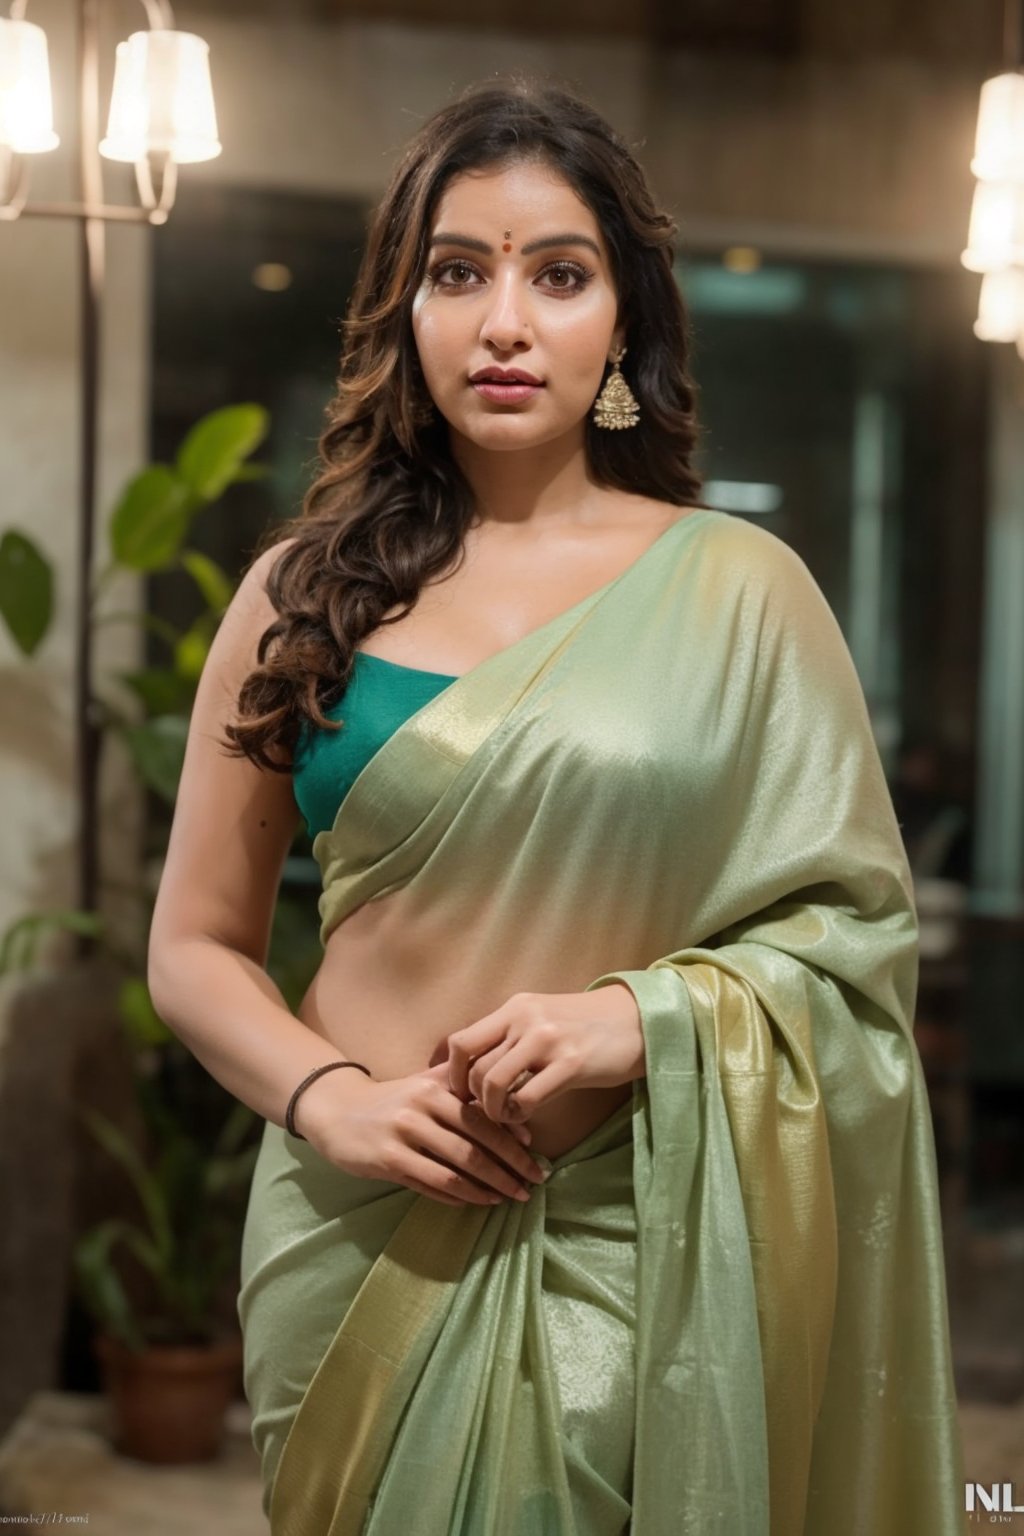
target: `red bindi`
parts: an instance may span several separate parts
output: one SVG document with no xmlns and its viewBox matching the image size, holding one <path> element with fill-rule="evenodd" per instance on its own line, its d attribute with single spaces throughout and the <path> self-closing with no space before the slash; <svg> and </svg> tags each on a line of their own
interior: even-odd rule
<svg viewBox="0 0 1024 1536">
<path fill-rule="evenodd" d="M 503 244 L 502 248 L 505 253 L 510 252 L 512 248 L 511 243 L 506 241 Z"/>
</svg>

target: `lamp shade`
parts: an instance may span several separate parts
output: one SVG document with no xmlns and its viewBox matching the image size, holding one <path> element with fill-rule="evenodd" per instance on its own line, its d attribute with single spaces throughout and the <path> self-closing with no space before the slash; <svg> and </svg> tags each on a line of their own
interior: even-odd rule
<svg viewBox="0 0 1024 1536">
<path fill-rule="evenodd" d="M 992 272 L 1013 264 L 1024 265 L 1024 183 L 979 181 L 975 186 L 972 204 L 967 247 L 961 254 L 961 263 L 971 271 L 982 273 Z"/>
<path fill-rule="evenodd" d="M 214 158 L 220 153 L 206 42 L 195 34 L 160 29 L 137 32 L 117 45 L 113 90 L 106 134 L 99 147 L 101 155 L 111 160 L 137 162 L 152 151 L 165 152 L 177 163 L 192 163 Z"/>
<path fill-rule="evenodd" d="M 970 168 L 976 178 L 983 180 L 1024 182 L 1024 71 L 1005 73 L 986 80 L 981 88 L 974 156 Z"/>
<path fill-rule="evenodd" d="M 46 35 L 42 28 L 27 21 L 0 18 L 0 145 L 21 154 L 41 153 L 56 149 L 60 141 L 53 129 L 51 92 Z"/>
<path fill-rule="evenodd" d="M 979 314 L 973 328 L 976 336 L 981 340 L 1003 342 L 1015 341 L 1024 331 L 1024 270 L 1011 268 L 1004 271 L 987 273 L 982 280 L 979 301 Z"/>
</svg>

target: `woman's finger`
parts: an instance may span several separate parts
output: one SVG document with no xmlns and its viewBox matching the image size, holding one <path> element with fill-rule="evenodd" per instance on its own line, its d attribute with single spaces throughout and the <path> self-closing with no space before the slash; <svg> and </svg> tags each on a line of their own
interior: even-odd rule
<svg viewBox="0 0 1024 1536">
<path fill-rule="evenodd" d="M 446 1064 L 451 1090 L 462 1100 L 474 1095 L 468 1079 L 474 1061 L 503 1042 L 507 1032 L 506 1012 L 508 1004 L 503 1004 L 500 1008 L 447 1037 L 448 1060 Z"/>
<path fill-rule="evenodd" d="M 483 1146 L 529 1185 L 538 1181 L 538 1175 L 544 1171 L 515 1135 L 513 1127 L 494 1123 L 486 1115 L 479 1104 L 464 1106 L 453 1100 L 455 1107 L 454 1115 L 446 1121 L 455 1127 L 457 1133 Z"/>
<path fill-rule="evenodd" d="M 478 1184 L 434 1155 L 426 1145 L 414 1148 L 405 1148 L 406 1160 L 400 1162 L 400 1179 L 410 1187 L 418 1183 L 421 1192 L 428 1193 L 431 1197 L 462 1206 L 497 1203 L 501 1198 L 493 1189 Z"/>
<path fill-rule="evenodd" d="M 470 1063 L 467 1078 L 471 1095 L 477 1100 L 484 1101 L 483 1087 L 488 1077 L 511 1052 L 513 1048 L 506 1039 L 489 1051 L 477 1055 Z"/>
<path fill-rule="evenodd" d="M 478 1097 L 486 1115 L 495 1123 L 504 1120 L 510 1104 L 514 1106 L 516 1101 L 509 1099 L 509 1094 L 517 1080 L 525 1085 L 534 1080 L 534 1073 L 540 1071 L 544 1064 L 536 1058 L 537 1047 L 524 1038 L 511 1045 L 499 1054 L 492 1053 L 491 1060 L 480 1063 L 488 1069 L 479 1079 Z"/>
<path fill-rule="evenodd" d="M 414 1192 L 444 1204 L 464 1208 L 468 1202 L 444 1193 L 421 1182 L 409 1176 L 402 1181 L 406 1187 Z"/>
<path fill-rule="evenodd" d="M 421 1133 L 424 1151 L 438 1157 L 459 1174 L 479 1182 L 487 1190 L 509 1198 L 518 1198 L 524 1187 L 539 1181 L 540 1168 L 511 1136 L 507 1137 L 508 1144 L 513 1150 L 505 1161 L 504 1154 L 494 1151 L 473 1136 L 459 1133 L 435 1122 L 430 1124 L 425 1135 Z"/>
<path fill-rule="evenodd" d="M 499 1114 L 502 1119 L 510 1121 L 530 1116 L 540 1107 L 550 1102 L 559 1095 L 578 1085 L 578 1076 L 572 1062 L 563 1058 L 548 1064 L 532 1074 L 524 1086 L 502 1097 Z"/>
</svg>

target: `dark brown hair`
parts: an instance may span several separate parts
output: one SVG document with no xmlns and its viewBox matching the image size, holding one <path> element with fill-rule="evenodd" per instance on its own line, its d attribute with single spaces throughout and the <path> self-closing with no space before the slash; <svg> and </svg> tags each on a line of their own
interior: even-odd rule
<svg viewBox="0 0 1024 1536">
<path fill-rule="evenodd" d="M 411 309 L 425 267 L 433 216 L 446 184 L 459 173 L 525 160 L 541 160 L 563 176 L 594 214 L 606 242 L 630 356 L 627 374 L 642 411 L 642 425 L 627 431 L 603 431 L 587 416 L 585 445 L 591 472 L 597 482 L 677 505 L 700 505 L 701 479 L 690 463 L 697 438 L 696 389 L 688 371 L 689 320 L 673 271 L 675 225 L 655 204 L 641 168 L 625 142 L 591 107 L 563 87 L 516 76 L 472 87 L 427 120 L 406 149 L 372 221 L 344 326 L 340 374 L 318 447 L 323 469 L 305 494 L 299 516 L 268 528 L 255 555 L 291 538 L 268 572 L 267 593 L 279 616 L 259 639 L 256 669 L 243 681 L 238 700 L 239 723 L 226 727 L 232 750 L 271 770 L 289 771 L 276 749 L 294 750 L 302 724 L 334 729 L 322 712 L 342 698 L 359 641 L 384 623 L 398 622 L 410 612 L 425 581 L 452 570 L 475 512 L 470 489 L 449 451 L 447 426 L 425 389 L 412 329 Z"/>
</svg>

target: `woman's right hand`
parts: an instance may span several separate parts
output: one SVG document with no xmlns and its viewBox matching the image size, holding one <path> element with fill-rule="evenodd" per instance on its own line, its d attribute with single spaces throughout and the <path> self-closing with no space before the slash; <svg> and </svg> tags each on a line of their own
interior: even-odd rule
<svg viewBox="0 0 1024 1536">
<path fill-rule="evenodd" d="M 448 1089 L 446 1061 L 417 1073 L 380 1082 L 352 1072 L 326 1073 L 303 1091 L 295 1116 L 311 1146 L 328 1161 L 358 1177 L 396 1182 L 444 1204 L 498 1204 L 503 1197 L 524 1198 L 520 1192 L 543 1180 L 544 1170 L 527 1151 L 515 1131 L 489 1119 L 477 1101 L 466 1103 Z"/>
</svg>

